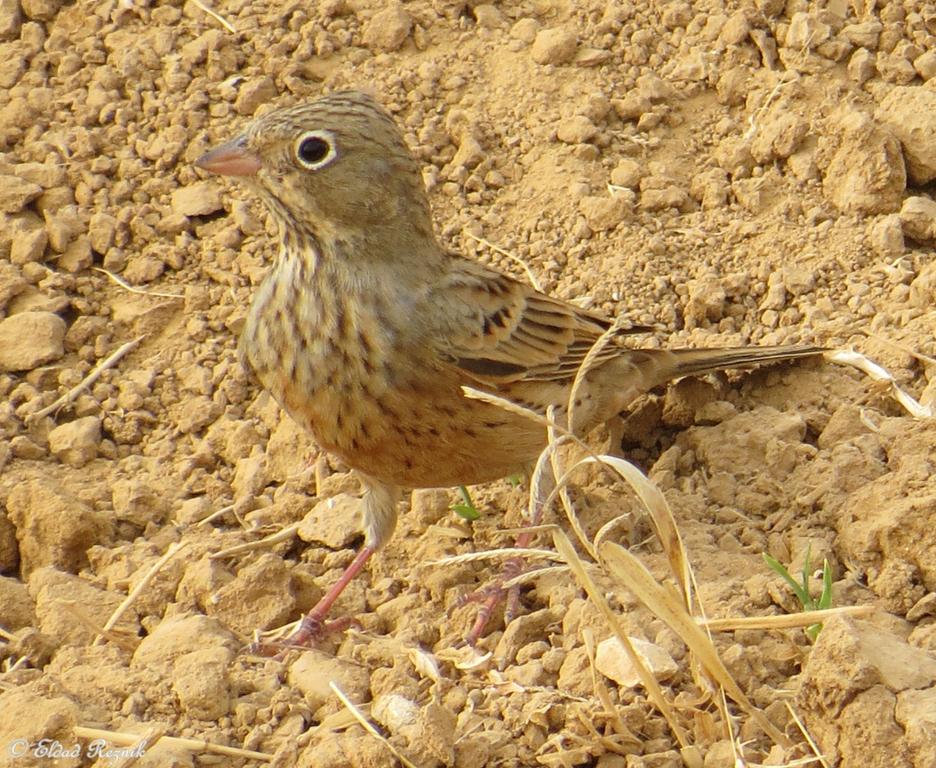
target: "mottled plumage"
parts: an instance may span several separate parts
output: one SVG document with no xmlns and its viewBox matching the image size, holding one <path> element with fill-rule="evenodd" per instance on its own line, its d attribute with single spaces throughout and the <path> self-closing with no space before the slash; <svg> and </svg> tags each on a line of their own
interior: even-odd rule
<svg viewBox="0 0 936 768">
<path fill-rule="evenodd" d="M 263 200 L 279 228 L 282 251 L 253 300 L 240 344 L 241 358 L 290 415 L 309 430 L 319 444 L 359 472 L 365 485 L 364 516 L 367 549 L 355 562 L 357 568 L 392 535 L 400 487 L 428 487 L 479 483 L 514 473 L 533 463 L 546 441 L 542 425 L 463 395 L 462 385 L 484 389 L 543 411 L 551 404 L 564 410 L 576 372 L 597 339 L 612 325 L 609 319 L 543 293 L 506 275 L 444 250 L 436 239 L 419 166 L 392 119 L 372 98 L 358 92 L 341 92 L 301 106 L 276 110 L 251 122 L 241 135 L 198 160 L 203 169 L 240 178 Z M 816 348 L 792 347 L 685 350 L 628 350 L 617 338 L 600 352 L 580 389 L 573 428 L 581 433 L 621 412 L 636 395 L 683 375 L 815 354 Z M 312 612 L 311 624 L 320 623 L 332 602 Z"/>
</svg>

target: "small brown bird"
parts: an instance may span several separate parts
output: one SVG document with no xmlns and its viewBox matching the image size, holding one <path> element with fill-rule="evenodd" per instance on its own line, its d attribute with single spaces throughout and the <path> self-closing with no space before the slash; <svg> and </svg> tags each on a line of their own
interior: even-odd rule
<svg viewBox="0 0 936 768">
<path fill-rule="evenodd" d="M 420 168 L 394 121 L 373 98 L 358 92 L 338 92 L 307 104 L 275 110 L 249 123 L 239 136 L 202 156 L 196 163 L 201 169 L 239 179 L 260 196 L 279 228 L 280 254 L 255 295 L 240 342 L 240 357 L 289 415 L 308 430 L 319 445 L 356 470 L 362 480 L 365 545 L 339 581 L 306 617 L 293 642 L 303 643 L 319 632 L 335 599 L 372 554 L 387 542 L 395 527 L 401 489 L 476 484 L 530 468 L 545 445 L 546 435 L 542 424 L 463 394 L 463 385 L 485 390 L 543 413 L 551 404 L 564 419 L 573 380 L 588 351 L 613 323 L 607 318 L 545 294 L 511 277 L 445 250 L 436 239 Z M 795 346 L 711 349 L 630 349 L 622 345 L 623 330 L 598 353 L 577 392 L 571 429 L 580 435 L 620 413 L 638 395 L 681 376 L 817 354 L 819 348 Z"/>
</svg>

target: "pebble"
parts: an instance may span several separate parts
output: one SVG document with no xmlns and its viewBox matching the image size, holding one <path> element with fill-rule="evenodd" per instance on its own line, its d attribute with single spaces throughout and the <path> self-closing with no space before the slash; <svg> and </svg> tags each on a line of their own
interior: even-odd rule
<svg viewBox="0 0 936 768">
<path fill-rule="evenodd" d="M 220 186 L 214 180 L 204 180 L 178 189 L 171 194 L 171 207 L 173 212 L 189 217 L 209 215 L 223 209 Z"/>
<path fill-rule="evenodd" d="M 49 434 L 49 448 L 52 454 L 62 463 L 74 467 L 80 467 L 97 457 L 101 439 L 101 422 L 99 418 L 94 416 L 86 416 L 61 425 L 53 429 Z"/>
<path fill-rule="evenodd" d="M 381 51 L 388 52 L 398 50 L 406 40 L 413 28 L 413 17 L 397 4 L 376 13 L 365 25 L 363 35 L 363 41 L 367 47 Z"/>
<path fill-rule="evenodd" d="M 574 58 L 577 48 L 577 36 L 572 30 L 562 27 L 541 30 L 536 36 L 531 49 L 531 56 L 536 63 L 543 65 L 551 64 L 556 65 L 568 63 Z"/>
<path fill-rule="evenodd" d="M 61 358 L 64 354 L 64 340 L 67 324 L 57 315 L 49 312 L 27 311 L 8 317 L 0 322 L 0 372 L 32 370 L 38 366 Z"/>
<path fill-rule="evenodd" d="M 597 196 L 584 196 L 579 203 L 579 209 L 592 231 L 607 231 L 615 228 L 623 221 L 631 216 L 635 197 L 633 193 L 628 191 L 621 191 L 607 197 Z"/>
<path fill-rule="evenodd" d="M 274 99 L 277 94 L 275 82 L 270 76 L 247 79 L 240 87 L 234 105 L 238 114 L 249 116 L 253 115 L 258 107 Z"/>
<path fill-rule="evenodd" d="M 299 526 L 297 534 L 302 541 L 319 543 L 334 550 L 347 549 L 360 533 L 360 499 L 349 494 L 341 493 L 317 503 L 305 516 Z"/>
<path fill-rule="evenodd" d="M 936 113 L 936 90 L 914 86 L 902 87 L 891 88 L 882 101 L 876 113 L 876 118 L 888 127 L 899 140 L 903 148 L 909 177 L 915 185 L 924 185 L 936 179 L 936 128 L 931 117 Z"/>
<path fill-rule="evenodd" d="M 890 214 L 879 218 L 871 225 L 869 233 L 870 244 L 875 253 L 882 258 L 894 258 L 904 254 L 906 249 L 903 229 L 901 219 L 898 214 Z"/>
<path fill-rule="evenodd" d="M 47 565 L 73 573 L 88 564 L 87 550 L 94 545 L 105 543 L 111 535 L 112 523 L 105 513 L 94 509 L 50 480 L 33 480 L 17 484 L 8 496 L 7 507 L 9 518 L 17 531 L 17 538 L 20 543 L 21 573 L 28 574 Z"/>
<path fill-rule="evenodd" d="M 858 48 L 852 55 L 847 66 L 848 76 L 859 84 L 863 84 L 872 78 L 877 73 L 876 60 L 873 54 L 865 48 Z"/>
<path fill-rule="evenodd" d="M 848 109 L 836 117 L 839 143 L 824 174 L 823 189 L 828 199 L 841 211 L 851 213 L 890 213 L 899 207 L 906 185 L 906 172 L 900 144 L 890 130 L 877 124 L 867 115 L 855 109 Z"/>
<path fill-rule="evenodd" d="M 510 31 L 510 36 L 515 39 L 527 44 L 532 44 L 536 38 L 540 28 L 539 24 L 535 19 L 529 18 L 524 18 L 517 21 L 512 27 Z"/>
<path fill-rule="evenodd" d="M 41 262 L 48 242 L 48 235 L 43 227 L 29 228 L 15 233 L 12 239 L 10 254 L 11 263 L 21 265 L 31 262 Z"/>
<path fill-rule="evenodd" d="M 21 210 L 29 203 L 37 198 L 43 191 L 41 186 L 14 175 L 0 174 L 0 212 L 9 213 L 15 213 Z"/>
<path fill-rule="evenodd" d="M 616 167 L 612 170 L 610 178 L 613 185 L 633 189 L 637 189 L 644 170 L 639 162 L 626 158 L 619 161 Z"/>
<path fill-rule="evenodd" d="M 569 144 L 579 144 L 586 143 L 593 139 L 598 133 L 598 129 L 590 119 L 582 115 L 576 115 L 561 121 L 557 129 L 557 137 L 561 142 Z"/>
<path fill-rule="evenodd" d="M 302 694 L 310 708 L 314 710 L 336 696 L 329 685 L 329 681 L 335 681 L 346 695 L 353 701 L 364 701 L 370 696 L 370 674 L 367 669 L 351 662 L 336 658 L 321 651 L 313 649 L 302 653 L 289 667 L 287 679 L 289 685 L 295 688 Z"/>
<path fill-rule="evenodd" d="M 900 224 L 904 235 L 918 241 L 931 241 L 936 240 L 936 202 L 927 197 L 913 196 L 906 199 L 901 208 L 899 215 Z"/>
<path fill-rule="evenodd" d="M 640 684 L 640 679 L 636 670 L 619 639 L 614 636 L 599 643 L 594 666 L 605 676 L 626 688 L 632 688 Z M 657 680 L 663 680 L 671 677 L 677 673 L 679 668 L 676 662 L 664 648 L 637 637 L 628 637 L 637 654 Z"/>
<path fill-rule="evenodd" d="M 5 41 L 13 40 L 19 36 L 22 20 L 19 3 L 17 0 L 0 0 L 0 40 Z"/>
</svg>

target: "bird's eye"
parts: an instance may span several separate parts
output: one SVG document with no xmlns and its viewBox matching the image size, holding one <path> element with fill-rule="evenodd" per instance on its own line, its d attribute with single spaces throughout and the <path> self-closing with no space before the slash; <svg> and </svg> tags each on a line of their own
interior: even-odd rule
<svg viewBox="0 0 936 768">
<path fill-rule="evenodd" d="M 317 130 L 304 133 L 297 139 L 295 146 L 295 154 L 301 165 L 310 170 L 316 170 L 330 163 L 337 155 L 333 136 L 329 131 Z"/>
</svg>

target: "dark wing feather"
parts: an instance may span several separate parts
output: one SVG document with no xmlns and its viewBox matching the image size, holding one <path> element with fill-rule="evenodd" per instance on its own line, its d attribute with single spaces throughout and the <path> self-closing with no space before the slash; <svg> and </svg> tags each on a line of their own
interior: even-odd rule
<svg viewBox="0 0 936 768">
<path fill-rule="evenodd" d="M 436 289 L 436 297 L 448 308 L 446 319 L 437 337 L 442 339 L 442 355 L 471 377 L 483 383 L 500 384 L 521 381 L 571 380 L 595 342 L 612 324 L 609 319 L 544 294 L 525 284 L 473 262 L 454 257 L 456 266 Z M 599 361 L 619 354 L 613 342 L 597 357 Z"/>
</svg>

